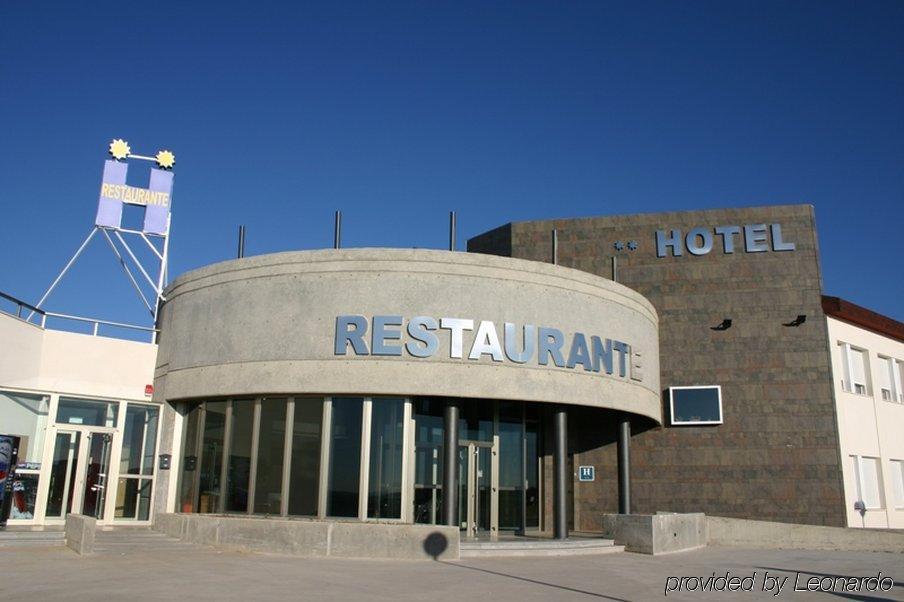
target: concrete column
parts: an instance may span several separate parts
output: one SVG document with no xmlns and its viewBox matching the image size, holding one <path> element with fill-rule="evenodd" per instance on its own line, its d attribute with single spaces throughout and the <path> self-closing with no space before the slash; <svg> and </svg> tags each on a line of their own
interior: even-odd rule
<svg viewBox="0 0 904 602">
<path fill-rule="evenodd" d="M 567 485 L 568 481 L 567 458 L 567 412 L 564 407 L 560 406 L 554 410 L 554 437 L 553 478 L 554 483 L 553 494 L 553 515 L 554 535 L 555 539 L 566 539 L 568 535 L 567 508 Z"/>
<path fill-rule="evenodd" d="M 619 420 L 618 429 L 618 441 L 617 445 L 618 465 L 618 484 L 619 514 L 631 514 L 630 495 L 630 447 L 631 427 L 630 420 L 627 415 L 623 415 Z"/>
<path fill-rule="evenodd" d="M 454 400 L 448 400 L 444 412 L 443 480 L 443 524 L 453 526 L 459 526 L 458 493 L 458 444 L 459 436 L 458 432 L 459 410 L 458 402 Z"/>
</svg>

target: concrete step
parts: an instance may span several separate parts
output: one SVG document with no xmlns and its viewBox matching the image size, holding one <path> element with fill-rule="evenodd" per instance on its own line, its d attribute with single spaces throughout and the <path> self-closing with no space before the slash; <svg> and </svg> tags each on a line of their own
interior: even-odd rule
<svg viewBox="0 0 904 602">
<path fill-rule="evenodd" d="M 580 539 L 557 540 L 545 539 L 493 541 L 462 541 L 460 545 L 460 558 L 493 557 L 531 557 L 590 555 L 624 552 L 624 546 L 615 546 L 612 539 L 582 538 Z"/>
<path fill-rule="evenodd" d="M 0 531 L 0 547 L 34 546 L 63 545 L 65 541 L 65 535 L 63 531 L 15 530 L 17 531 Z"/>
</svg>

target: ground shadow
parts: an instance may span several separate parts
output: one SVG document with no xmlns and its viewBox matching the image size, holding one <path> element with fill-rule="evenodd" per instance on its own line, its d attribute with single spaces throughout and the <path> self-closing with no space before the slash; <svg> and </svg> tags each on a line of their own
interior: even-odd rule
<svg viewBox="0 0 904 602">
<path fill-rule="evenodd" d="M 578 593 L 603 599 L 619 602 L 630 602 L 629 600 L 605 595 L 575 588 L 555 584 L 518 576 L 460 564 L 455 564 L 444 561 L 439 561 L 448 566 L 480 572 L 544 586 L 570 592 Z"/>
</svg>

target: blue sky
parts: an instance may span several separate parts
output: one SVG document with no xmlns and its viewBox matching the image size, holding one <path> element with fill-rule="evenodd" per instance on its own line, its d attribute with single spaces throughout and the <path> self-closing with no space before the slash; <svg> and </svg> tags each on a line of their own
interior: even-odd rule
<svg viewBox="0 0 904 602">
<path fill-rule="evenodd" d="M 459 241 L 512 220 L 807 202 L 816 206 L 825 290 L 904 321 L 901 249 L 904 191 L 904 2 L 674 2 L 247 3 L 7 2 L 0 5 L 0 165 L 4 252 L 0 261 L 0 290 L 35 302 L 91 228 L 106 147 L 113 137 L 124 137 L 138 154 L 170 149 L 176 154 L 171 274 L 234 257 L 237 224 L 248 227 L 247 254 L 331 246 L 333 210 L 343 210 L 343 246 L 445 247 L 449 209 L 459 213 Z M 147 319 L 105 242 L 97 239 L 46 305 L 53 310 L 127 321 Z"/>
</svg>

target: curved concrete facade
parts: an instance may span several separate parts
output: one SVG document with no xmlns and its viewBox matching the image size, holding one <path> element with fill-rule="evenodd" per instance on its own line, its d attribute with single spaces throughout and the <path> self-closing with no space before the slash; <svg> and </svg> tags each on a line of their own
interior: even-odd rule
<svg viewBox="0 0 904 602">
<path fill-rule="evenodd" d="M 170 400 L 253 394 L 364 394 L 500 399 L 572 404 L 628 411 L 661 422 L 659 371 L 658 317 L 652 305 L 639 294 L 617 283 L 580 271 L 537 262 L 468 253 L 424 250 L 348 249 L 280 253 L 223 262 L 181 275 L 167 290 L 160 323 L 161 333 L 155 379 L 155 398 Z M 468 357 L 482 321 L 492 321 L 503 348 L 505 322 L 516 325 L 520 349 L 525 326 L 552 328 L 564 334 L 563 359 L 578 357 L 574 367 L 556 367 L 551 353 L 546 366 L 540 360 L 540 341 L 532 359 L 521 364 L 483 352 L 476 360 Z M 373 316 L 402 315 L 401 339 L 387 341 L 402 348 L 400 355 L 357 355 L 352 344 L 343 344 L 341 355 L 336 346 L 338 316 L 361 316 L 367 320 L 367 353 L 373 352 Z M 433 331 L 439 345 L 429 357 L 414 357 L 405 346 L 418 343 L 405 328 L 417 316 L 474 320 L 474 330 L 463 332 L 463 358 L 452 357 L 452 332 L 439 327 Z M 626 374 L 619 372 L 620 352 L 613 352 L 613 374 L 594 370 L 574 338 L 581 332 L 592 354 L 591 337 L 629 345 Z"/>
</svg>

